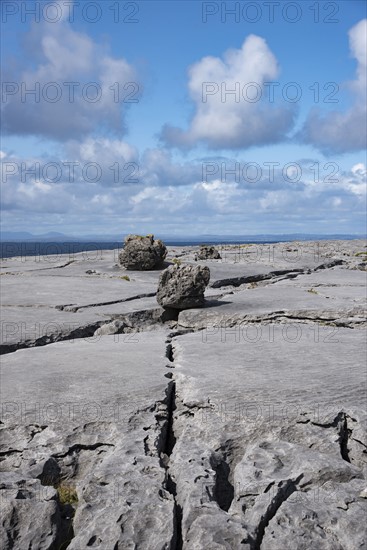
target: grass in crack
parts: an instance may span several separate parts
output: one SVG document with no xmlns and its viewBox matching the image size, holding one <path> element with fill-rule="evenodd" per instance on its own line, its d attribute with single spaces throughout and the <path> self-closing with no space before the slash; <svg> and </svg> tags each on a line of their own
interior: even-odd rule
<svg viewBox="0 0 367 550">
<path fill-rule="evenodd" d="M 69 482 L 62 481 L 54 487 L 57 491 L 61 521 L 58 550 L 65 550 L 70 544 L 74 537 L 73 520 L 75 515 L 76 507 L 78 503 L 78 495 L 75 486 Z"/>
<path fill-rule="evenodd" d="M 56 488 L 58 495 L 59 501 L 61 505 L 77 505 L 78 501 L 78 497 L 77 492 L 75 486 L 62 482 Z"/>
</svg>

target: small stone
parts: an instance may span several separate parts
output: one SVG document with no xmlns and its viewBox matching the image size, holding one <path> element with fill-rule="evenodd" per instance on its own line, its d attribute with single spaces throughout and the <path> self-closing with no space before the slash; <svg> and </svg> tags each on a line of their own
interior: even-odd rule
<svg viewBox="0 0 367 550">
<path fill-rule="evenodd" d="M 127 326 L 125 322 L 119 320 L 115 320 L 102 326 L 95 331 L 94 336 L 110 335 L 122 333 Z"/>
</svg>

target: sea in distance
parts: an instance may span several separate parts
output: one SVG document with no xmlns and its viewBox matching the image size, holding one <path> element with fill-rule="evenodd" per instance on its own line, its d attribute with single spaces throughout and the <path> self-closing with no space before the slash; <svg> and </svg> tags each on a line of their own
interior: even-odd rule
<svg viewBox="0 0 367 550">
<path fill-rule="evenodd" d="M 16 257 L 35 256 L 54 256 L 67 255 L 71 256 L 81 252 L 88 252 L 88 258 L 92 259 L 94 253 L 103 250 L 118 250 L 123 248 L 123 244 L 122 240 L 110 241 L 94 240 L 71 241 L 15 241 L 5 240 L 1 242 L 1 259 Z M 358 235 L 300 235 L 292 234 L 290 235 L 264 235 L 242 236 L 206 236 L 170 239 L 171 238 L 161 238 L 167 246 L 199 246 L 200 244 L 215 245 L 266 244 L 294 241 L 343 240 L 348 240 L 361 238 L 365 237 Z"/>
</svg>

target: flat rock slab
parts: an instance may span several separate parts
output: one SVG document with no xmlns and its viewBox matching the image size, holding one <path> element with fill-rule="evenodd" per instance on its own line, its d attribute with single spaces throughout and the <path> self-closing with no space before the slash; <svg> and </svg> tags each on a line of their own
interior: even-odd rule
<svg viewBox="0 0 367 550">
<path fill-rule="evenodd" d="M 168 382 L 164 379 L 165 349 L 164 345 L 166 332 L 156 331 L 150 332 L 104 336 L 99 338 L 81 339 L 56 343 L 48 346 L 19 351 L 2 357 L 2 397 L 14 402 L 37 403 L 70 403 L 93 402 L 113 405 L 117 401 L 124 404 L 125 411 L 131 411 L 129 396 L 136 394 L 133 404 L 138 400 L 143 408 L 148 403 L 141 400 L 145 396 L 151 404 L 150 393 L 156 387 L 162 393 Z"/>
<path fill-rule="evenodd" d="M 201 309 L 191 309 L 180 312 L 178 322 L 181 327 L 199 329 L 207 328 L 211 326 L 229 326 L 250 320 L 260 319 L 269 316 L 287 316 L 295 319 L 312 318 L 323 320 L 341 319 L 349 316 L 353 313 L 360 321 L 364 319 L 365 306 L 366 302 L 358 285 L 357 293 L 351 295 L 351 290 L 344 288 L 344 292 L 335 293 L 334 288 L 329 288 L 327 294 L 313 290 L 309 283 L 303 286 L 288 282 L 242 290 L 232 294 L 228 294 L 217 300 L 208 299 L 205 307 Z M 334 296 L 332 300 L 328 299 L 330 295 Z"/>
<path fill-rule="evenodd" d="M 329 335 L 320 338 L 320 328 L 317 324 L 299 325 L 297 338 L 294 324 L 270 324 L 257 326 L 257 338 L 253 332 L 236 339 L 236 333 L 193 333 L 173 338 L 173 352 L 175 365 L 176 409 L 174 416 L 176 442 L 169 465 L 170 475 L 177 485 L 177 499 L 183 510 L 182 531 L 185 548 L 197 548 L 204 528 L 209 547 L 228 548 L 295 548 L 296 541 L 302 539 L 302 548 L 343 549 L 363 548 L 366 542 L 363 518 L 367 511 L 365 499 L 361 495 L 366 483 L 364 478 L 366 438 L 363 434 L 365 391 L 365 332 L 357 329 L 339 329 L 332 339 Z"/>
<path fill-rule="evenodd" d="M 366 272 L 359 270 L 346 269 L 342 267 L 336 267 L 329 270 L 324 270 L 308 274 L 303 274 L 299 276 L 292 281 L 278 281 L 279 287 L 285 286 L 289 287 L 291 285 L 297 288 L 302 288 L 310 292 L 327 298 L 343 300 L 349 300 L 351 304 L 366 306 L 366 301 L 367 297 L 365 292 L 367 280 Z"/>
<path fill-rule="evenodd" d="M 313 323 L 299 323 L 293 323 L 248 325 L 206 330 L 181 336 L 175 339 L 175 374 L 189 378 L 189 384 L 185 385 L 183 400 L 189 407 L 191 403 L 203 404 L 223 398 L 223 404 L 229 400 L 242 400 L 252 403 L 271 403 L 278 405 L 297 404 L 299 408 L 312 410 L 318 404 L 331 403 L 339 408 L 363 407 L 365 395 L 365 353 L 367 336 L 365 330 L 323 326 Z"/>
<path fill-rule="evenodd" d="M 3 291 L 3 306 L 47 306 L 53 307 L 60 306 L 72 306 L 83 307 L 113 301 L 123 300 L 137 295 L 156 292 L 156 285 L 147 281 L 140 283 L 123 280 L 119 278 L 91 278 L 86 275 L 82 277 L 54 276 L 40 276 L 33 273 L 18 277 L 4 274 L 1 279 Z"/>
<path fill-rule="evenodd" d="M 151 311 L 157 308 L 155 295 L 161 270 L 147 272 L 127 271 L 117 265 L 119 250 L 104 251 L 96 249 L 88 252 L 17 258 L 10 258 L 2 261 L 2 304 L 1 343 L 3 351 L 12 351 L 17 346 L 41 345 L 70 337 L 89 337 L 101 325 L 118 316 L 140 311 Z M 309 269 L 316 269 L 339 260 L 355 268 L 361 261 L 361 257 L 356 255 L 365 250 L 363 241 L 335 242 L 317 243 L 281 243 L 269 245 L 247 245 L 223 247 L 221 260 L 204 262 L 211 270 L 211 285 L 215 288 L 207 288 L 206 295 L 209 299 L 227 291 L 225 287 L 242 285 L 247 281 L 261 281 L 265 284 L 277 282 L 283 277 L 294 277 L 295 285 L 301 286 L 300 279 Z M 332 305 L 334 309 L 349 299 L 351 306 L 361 305 L 360 286 L 352 289 L 347 280 L 350 273 L 361 280 L 363 272 L 344 268 L 344 280 L 340 279 L 341 289 L 332 288 L 332 296 L 339 298 L 339 302 Z M 184 263 L 195 263 L 194 258 L 196 247 L 169 247 L 167 266 L 178 255 Z M 210 312 L 205 308 L 205 316 L 216 317 L 219 306 L 222 313 L 227 315 L 231 303 L 240 309 L 236 312 L 242 315 L 242 303 L 240 297 L 211 304 Z M 292 287 L 290 292 L 289 305 L 299 300 L 304 302 L 301 309 L 312 305 L 311 300 L 300 292 L 296 298 Z M 288 295 L 280 290 L 278 298 L 269 296 L 268 308 L 278 308 L 279 304 Z M 187 318 L 198 315 L 196 311 L 181 316 L 182 325 L 189 327 L 195 322 Z M 324 271 L 317 271 L 304 283 L 311 285 L 322 279 Z M 255 293 L 255 302 L 248 304 L 247 296 L 243 305 L 251 311 L 261 306 Z M 329 297 L 330 289 L 312 290 L 316 294 Z M 74 318 L 68 313 L 78 313 Z M 321 306 L 320 299 L 314 306 Z"/>
<path fill-rule="evenodd" d="M 0 344 L 3 352 L 13 351 L 17 347 L 41 345 L 67 338 L 90 337 L 101 324 L 109 322 L 116 314 L 122 316 L 139 311 L 155 310 L 158 306 L 155 297 L 159 272 L 130 272 L 127 276 L 125 271 L 115 265 L 118 251 L 93 251 L 72 255 L 13 258 L 3 261 L 1 281 L 2 285 L 2 315 Z"/>
<path fill-rule="evenodd" d="M 14 548 L 49 548 L 48 544 L 63 544 L 68 539 L 59 519 L 64 510 L 56 504 L 55 490 L 51 485 L 62 487 L 63 480 L 71 486 L 79 499 L 73 524 L 76 534 L 69 547 L 76 550 L 90 546 L 102 548 L 131 548 L 139 546 L 156 549 L 169 546 L 174 537 L 174 498 L 164 489 L 165 473 L 159 458 L 160 448 L 164 448 L 165 431 L 168 419 L 165 344 L 166 334 L 163 330 L 141 334 L 105 336 L 95 342 L 57 343 L 44 347 L 17 351 L 4 357 L 2 375 L 3 438 L 2 468 L 4 472 L 3 496 L 8 532 L 3 534 L 2 547 L 8 548 L 12 531 L 15 541 Z M 22 491 L 29 503 L 37 501 L 45 521 L 49 517 L 50 531 L 47 541 L 43 540 L 39 524 L 35 530 L 29 524 L 28 512 L 19 496 Z M 20 516 L 20 523 L 12 525 L 11 517 Z"/>
<path fill-rule="evenodd" d="M 363 527 L 366 513 L 365 359 L 366 355 L 365 314 L 366 242 L 346 241 L 300 242 L 219 247 L 222 259 L 195 262 L 196 247 L 168 247 L 167 266 L 177 258 L 184 264 L 207 265 L 212 272 L 205 307 L 180 312 L 178 318 L 158 307 L 155 296 L 160 270 L 148 272 L 125 271 L 116 265 L 119 251 L 97 251 L 52 257 L 14 258 L 3 261 L 2 370 L 1 508 L 3 529 L 0 544 L 6 549 L 95 548 L 99 550 L 135 549 L 286 550 L 353 550 L 367 547 Z"/>
<path fill-rule="evenodd" d="M 212 277 L 211 278 L 212 284 L 219 281 L 225 281 L 226 279 L 264 275 L 272 271 L 300 271 L 313 270 L 328 263 L 332 260 L 338 260 L 350 266 L 355 266 L 366 260 L 365 254 L 366 250 L 366 243 L 362 240 L 355 240 L 351 241 L 322 241 L 316 242 L 312 241 L 285 243 L 226 245 L 218 247 L 221 256 L 221 260 L 211 260 L 198 262 L 211 268 Z M 193 262 L 197 248 L 182 255 L 183 260 Z"/>
<path fill-rule="evenodd" d="M 149 314 L 161 309 L 153 296 L 149 298 L 140 298 L 98 306 L 81 307 L 74 311 L 74 307 L 66 308 L 62 310 L 47 306 L 29 307 L 14 306 L 2 308 L 3 321 L 1 322 L 0 345 L 3 353 L 14 351 L 18 348 L 43 345 L 61 340 L 74 340 L 78 338 L 91 339 L 98 328 L 116 318 L 126 319 L 127 323 L 136 324 L 143 324 L 145 319 L 149 319 Z"/>
</svg>

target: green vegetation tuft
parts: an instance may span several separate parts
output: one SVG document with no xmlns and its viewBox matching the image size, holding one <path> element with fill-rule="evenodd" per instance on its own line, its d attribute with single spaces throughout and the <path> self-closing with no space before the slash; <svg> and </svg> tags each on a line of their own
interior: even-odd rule
<svg viewBox="0 0 367 550">
<path fill-rule="evenodd" d="M 56 487 L 58 495 L 59 500 L 62 505 L 76 505 L 78 502 L 78 497 L 76 489 L 73 485 L 63 482 Z"/>
<path fill-rule="evenodd" d="M 130 281 L 130 277 L 126 275 L 119 277 L 123 280 Z"/>
<path fill-rule="evenodd" d="M 127 236 L 134 239 L 138 239 L 142 240 L 148 238 L 154 237 L 154 235 L 152 234 L 145 235 L 131 234 Z"/>
</svg>

